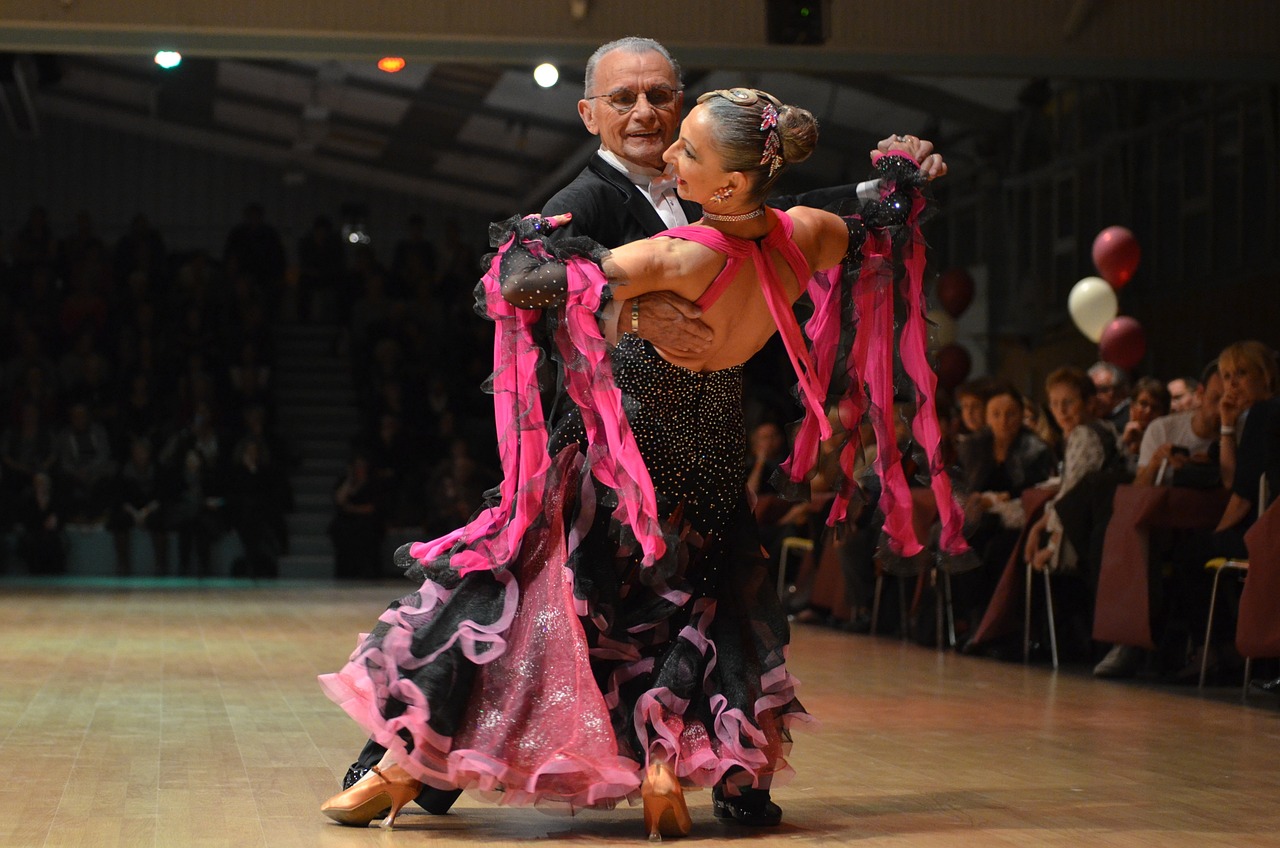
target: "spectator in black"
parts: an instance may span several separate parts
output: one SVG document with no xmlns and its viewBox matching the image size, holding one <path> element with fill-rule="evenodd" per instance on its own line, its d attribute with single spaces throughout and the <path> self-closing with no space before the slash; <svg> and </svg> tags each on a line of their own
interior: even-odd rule
<svg viewBox="0 0 1280 848">
<path fill-rule="evenodd" d="M 214 472 L 203 454 L 192 442 L 187 441 L 176 456 L 176 463 L 166 469 L 165 495 L 162 505 L 168 529 L 177 533 L 179 546 L 179 574 L 190 576 L 193 553 L 196 560 L 195 577 L 208 577 L 212 572 L 212 546 L 226 529 L 225 502 L 222 476 Z"/>
<path fill-rule="evenodd" d="M 287 553 L 289 548 L 289 536 L 285 516 L 294 509 L 294 499 L 288 476 L 289 469 L 296 464 L 297 459 L 286 441 L 275 429 L 266 408 L 261 405 L 253 404 L 242 410 L 243 433 L 240 441 L 255 441 L 258 445 L 258 463 L 268 473 L 264 485 L 269 484 L 272 492 L 273 504 L 268 513 L 274 535 L 278 543 L 279 554 Z"/>
<path fill-rule="evenodd" d="M 240 441 L 235 450 L 227 483 L 227 508 L 229 519 L 239 538 L 244 551 L 244 574 L 252 579 L 273 578 L 278 577 L 278 557 L 282 549 L 282 541 L 276 534 L 280 524 L 279 479 L 264 444 L 256 438 L 246 437 Z"/>
<path fill-rule="evenodd" d="M 129 458 L 121 467 L 118 478 L 116 500 L 108 525 L 114 535 L 117 559 L 117 574 L 124 577 L 131 573 L 132 532 L 135 528 L 148 533 L 152 543 L 157 575 L 169 572 L 168 551 L 165 517 L 161 509 L 162 489 L 161 471 L 155 461 L 153 446 L 146 438 L 137 438 L 129 444 Z"/>
<path fill-rule="evenodd" d="M 286 264 L 284 248 L 279 235 L 275 228 L 266 222 L 264 208 L 259 202 L 253 202 L 245 207 L 243 220 L 229 232 L 224 249 L 224 259 L 230 273 L 249 273 L 258 284 L 274 284 L 282 277 Z"/>
<path fill-rule="evenodd" d="M 109 511 L 116 468 L 107 431 L 93 416 L 89 403 L 78 398 L 68 407 L 68 425 L 57 439 L 56 485 L 65 495 L 68 523 L 104 526 Z"/>
<path fill-rule="evenodd" d="M 10 254 L 13 267 L 19 278 L 19 282 L 25 282 L 34 268 L 41 267 L 54 268 L 57 260 L 57 242 L 49 223 L 47 212 L 42 206 L 33 206 L 29 213 L 27 220 L 17 232 L 13 240 Z"/>
<path fill-rule="evenodd" d="M 342 580 L 369 578 L 377 575 L 385 529 L 381 495 L 377 481 L 370 472 L 369 458 L 365 450 L 357 445 L 353 450 L 346 472 L 337 482 L 334 492 L 335 513 L 327 528 L 335 550 L 335 576 Z"/>
<path fill-rule="evenodd" d="M 286 254 L 278 231 L 266 222 L 262 205 L 254 201 L 245 208 L 243 221 L 230 231 L 224 249 L 224 260 L 228 277 L 233 279 L 240 274 L 246 274 L 252 280 L 255 290 L 262 294 L 268 305 L 269 312 L 275 315 L 275 308 L 286 265 Z"/>
<path fill-rule="evenodd" d="M 409 435 L 404 431 L 402 419 L 395 414 L 383 413 L 378 420 L 377 427 L 368 442 L 368 455 L 371 475 L 376 481 L 381 493 L 388 525 L 392 527 L 421 527 L 423 523 L 421 504 L 425 501 L 426 478 L 422 457 Z"/>
<path fill-rule="evenodd" d="M 304 322 L 326 315 L 331 316 L 336 306 L 336 299 L 346 273 L 345 247 L 339 233 L 328 216 L 318 216 L 314 221 L 311 228 L 298 242 L 298 316 Z M 323 310 L 316 305 L 323 305 Z"/>
<path fill-rule="evenodd" d="M 126 395 L 121 404 L 117 415 L 114 446 L 118 455 L 122 455 L 133 440 L 145 439 L 155 447 L 160 445 L 162 434 L 162 414 L 154 395 L 151 378 L 145 373 L 136 373 L 128 381 Z"/>
<path fill-rule="evenodd" d="M 29 402 L 20 407 L 18 423 L 6 429 L 0 440 L 0 462 L 3 466 L 3 484 L 10 494 L 9 502 L 16 502 L 22 494 L 32 488 L 36 474 L 51 474 L 57 458 L 56 433 L 45 422 L 38 404 Z"/>
<path fill-rule="evenodd" d="M 414 213 L 408 217 L 408 232 L 405 238 L 396 243 L 391 271 L 394 283 L 390 294 L 400 298 L 415 298 L 424 287 L 429 288 L 436 278 L 436 251 L 431 241 L 426 237 L 424 219 L 420 214 Z"/>
<path fill-rule="evenodd" d="M 259 407 L 268 412 L 272 411 L 271 376 L 271 367 L 260 359 L 257 345 L 251 341 L 246 341 L 241 344 L 237 360 L 228 368 L 227 381 L 229 388 L 229 407 L 241 416 L 249 407 Z"/>
<path fill-rule="evenodd" d="M 34 574 L 56 574 L 65 570 L 66 551 L 62 533 L 61 504 L 58 497 L 59 493 L 52 477 L 44 473 L 37 473 L 20 498 L 16 509 L 17 529 L 16 552 L 27 564 L 28 570 Z"/>
<path fill-rule="evenodd" d="M 448 453 L 445 459 L 436 465 L 428 479 L 427 490 L 430 501 L 427 522 L 428 535 L 438 535 L 448 532 L 448 528 L 457 526 L 460 518 L 464 523 L 469 518 L 477 503 L 484 502 L 483 493 L 497 482 L 495 472 L 480 465 L 473 457 L 468 441 L 463 438 L 454 438 L 448 445 Z"/>
<path fill-rule="evenodd" d="M 1123 432 L 1128 421 L 1131 399 L 1128 376 L 1114 364 L 1100 360 L 1090 367 L 1087 373 L 1094 386 L 1094 396 L 1091 402 L 1091 414 L 1093 418 L 1108 421 L 1118 433 Z"/>
<path fill-rule="evenodd" d="M 954 575 L 954 585 L 961 617 L 974 625 L 989 600 L 1026 521 L 1019 498 L 1024 490 L 1047 480 L 1056 471 L 1056 460 L 1049 446 L 1023 424 L 1027 401 L 1015 387 L 1007 383 L 994 383 L 987 392 L 984 427 L 959 444 L 960 479 L 956 488 L 958 492 L 965 492 L 965 535 L 982 566 L 971 572 Z"/>
<path fill-rule="evenodd" d="M 129 229 L 116 243 L 113 255 L 113 264 L 117 279 L 125 280 L 136 274 L 141 274 L 144 280 L 148 281 L 148 286 L 155 283 L 163 270 L 167 254 L 163 238 L 159 232 L 152 226 L 144 213 L 138 212 L 131 221 Z"/>
<path fill-rule="evenodd" d="M 58 252 L 57 267 L 60 274 L 64 279 L 72 279 L 87 261 L 99 262 L 105 253 L 105 245 L 95 231 L 92 217 L 85 209 L 76 213 L 74 231 L 58 243 Z"/>
</svg>

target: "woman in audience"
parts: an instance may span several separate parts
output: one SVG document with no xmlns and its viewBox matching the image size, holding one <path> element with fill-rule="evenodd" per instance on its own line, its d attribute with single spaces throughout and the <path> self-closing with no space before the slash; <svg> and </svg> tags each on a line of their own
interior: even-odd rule
<svg viewBox="0 0 1280 848">
<path fill-rule="evenodd" d="M 1027 402 L 1015 387 L 1007 383 L 996 383 L 991 388 L 985 408 L 985 427 L 959 444 L 959 458 L 963 490 L 969 493 L 965 501 L 966 537 L 981 562 L 981 569 L 955 576 L 957 593 L 963 597 L 962 610 L 977 611 L 987 603 L 1025 523 L 1020 497 L 1022 491 L 1048 479 L 1056 470 L 1056 460 L 1050 447 L 1024 424 Z"/>
<path fill-rule="evenodd" d="M 1118 435 L 1109 422 L 1095 418 L 1091 410 L 1095 384 L 1078 368 L 1066 367 L 1052 372 L 1046 380 L 1049 410 L 1062 435 L 1063 455 L 1061 478 L 1058 492 L 1046 507 L 1044 514 L 1031 527 L 1024 552 L 1026 558 L 1037 570 L 1072 571 L 1077 568 L 1080 555 L 1088 552 L 1078 551 L 1064 533 L 1064 526 L 1058 512 L 1058 506 L 1090 473 L 1115 466 L 1120 454 Z"/>
<path fill-rule="evenodd" d="M 963 383 L 955 391 L 955 403 L 959 411 L 957 434 L 961 437 L 961 441 L 979 432 L 986 426 L 985 409 L 993 388 L 992 380 L 985 378 L 980 378 Z"/>
<path fill-rule="evenodd" d="M 1258 516 L 1260 483 L 1270 469 L 1269 485 L 1275 486 L 1276 465 L 1280 458 L 1280 400 L 1277 396 L 1280 374 L 1275 351 L 1259 341 L 1240 341 L 1229 346 L 1220 354 L 1218 362 L 1224 389 L 1218 408 L 1221 416 L 1219 445 L 1222 481 L 1232 494 L 1214 531 L 1189 532 L 1176 549 L 1172 574 L 1173 588 L 1189 624 L 1191 638 L 1198 643 L 1205 631 L 1210 582 L 1204 564 L 1215 557 L 1248 558 L 1244 536 Z M 1215 643 L 1229 640 L 1234 627 L 1232 615 L 1215 615 Z M 1179 679 L 1197 678 L 1203 656 L 1194 655 Z M 1223 657 L 1210 645 L 1200 649 L 1209 652 L 1208 666 L 1215 670 Z"/>
<path fill-rule="evenodd" d="M 1128 422 L 1125 426 L 1121 438 L 1130 472 L 1136 472 L 1143 437 L 1150 423 L 1157 418 L 1168 414 L 1170 406 L 1170 395 L 1167 388 L 1160 380 L 1150 377 L 1145 377 L 1138 380 L 1133 390 Z"/>
</svg>

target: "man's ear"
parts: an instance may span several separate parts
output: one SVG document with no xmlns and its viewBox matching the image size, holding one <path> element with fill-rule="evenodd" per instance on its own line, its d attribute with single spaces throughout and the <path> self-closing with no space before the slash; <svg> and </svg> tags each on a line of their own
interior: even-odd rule
<svg viewBox="0 0 1280 848">
<path fill-rule="evenodd" d="M 578 113 L 584 125 L 589 132 L 594 135 L 599 135 L 599 128 L 594 118 L 593 105 L 590 100 L 583 99 L 578 101 Z"/>
</svg>

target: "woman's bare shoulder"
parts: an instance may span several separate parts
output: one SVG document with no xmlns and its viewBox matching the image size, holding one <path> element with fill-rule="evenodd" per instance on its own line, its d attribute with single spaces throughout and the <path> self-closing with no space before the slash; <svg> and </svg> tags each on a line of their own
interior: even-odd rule
<svg viewBox="0 0 1280 848">
<path fill-rule="evenodd" d="M 786 211 L 793 223 L 793 239 L 805 254 L 814 270 L 825 270 L 839 264 L 847 250 L 848 240 L 848 228 L 839 216 L 816 208 L 799 206 Z"/>
</svg>

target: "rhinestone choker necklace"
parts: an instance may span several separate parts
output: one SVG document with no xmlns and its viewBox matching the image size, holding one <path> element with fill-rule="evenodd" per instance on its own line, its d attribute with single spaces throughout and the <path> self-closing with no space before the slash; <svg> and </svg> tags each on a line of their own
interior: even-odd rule
<svg viewBox="0 0 1280 848">
<path fill-rule="evenodd" d="M 703 210 L 703 218 L 708 220 L 722 222 L 740 222 L 756 218 L 764 215 L 765 211 L 764 207 L 760 207 L 752 211 L 746 213 L 731 215 L 719 215 Z"/>
</svg>

